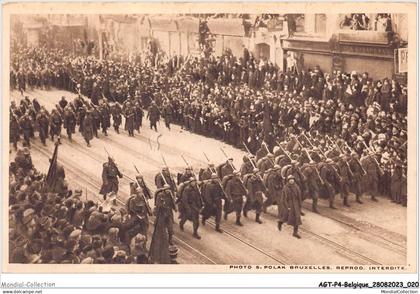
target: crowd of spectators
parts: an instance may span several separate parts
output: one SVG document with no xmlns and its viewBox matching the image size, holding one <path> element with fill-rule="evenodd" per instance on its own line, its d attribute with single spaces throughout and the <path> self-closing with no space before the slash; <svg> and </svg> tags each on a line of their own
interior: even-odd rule
<svg viewBox="0 0 420 294">
<path fill-rule="evenodd" d="M 9 263 L 30 263 L 105 264 L 148 263 L 148 251 L 146 247 L 147 237 L 139 233 L 133 236 L 129 231 L 130 216 L 124 207 L 119 208 L 105 209 L 102 205 L 90 200 L 79 190 L 72 190 L 68 187 L 57 194 L 46 185 L 45 176 L 33 166 L 29 149 L 25 147 L 17 152 L 15 160 L 10 165 L 9 176 Z"/>
<path fill-rule="evenodd" d="M 337 71 L 325 74 L 317 67 L 299 71 L 295 67 L 284 71 L 270 62 L 257 60 L 246 48 L 242 57 L 236 57 L 227 49 L 222 56 L 196 57 L 175 55 L 166 60 L 153 57 L 115 60 L 99 60 L 91 56 L 75 57 L 58 51 L 35 48 L 12 52 L 11 87 L 18 89 L 28 87 L 55 87 L 75 92 L 76 85 L 80 84 L 81 93 L 90 98 L 95 105 L 103 97 L 121 103 L 127 99 L 141 100 L 144 108 L 153 100 L 160 107 L 169 107 L 172 120 L 190 131 L 224 140 L 228 143 L 241 148 L 244 141 L 248 144 L 251 151 L 255 152 L 264 140 L 272 149 L 276 141 L 283 141 L 291 134 L 299 134 L 303 131 L 311 131 L 345 139 L 350 146 L 355 146 L 361 138 L 368 144 L 385 153 L 405 160 L 405 152 L 400 149 L 407 139 L 407 87 L 390 78 L 373 80 L 367 72 L 361 73 L 354 72 L 348 73 Z"/>
</svg>

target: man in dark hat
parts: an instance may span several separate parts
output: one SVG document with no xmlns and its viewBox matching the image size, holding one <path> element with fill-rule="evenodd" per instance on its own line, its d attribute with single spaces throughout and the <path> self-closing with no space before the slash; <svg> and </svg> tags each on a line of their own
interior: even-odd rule
<svg viewBox="0 0 420 294">
<path fill-rule="evenodd" d="M 283 189 L 281 198 L 282 202 L 280 215 L 280 219 L 278 223 L 278 228 L 281 232 L 283 222 L 293 226 L 293 236 L 299 239 L 302 237 L 298 233 L 298 227 L 302 224 L 301 217 L 301 198 L 302 200 L 301 192 L 299 186 L 295 183 L 293 174 L 287 177 L 287 181 Z"/>
</svg>

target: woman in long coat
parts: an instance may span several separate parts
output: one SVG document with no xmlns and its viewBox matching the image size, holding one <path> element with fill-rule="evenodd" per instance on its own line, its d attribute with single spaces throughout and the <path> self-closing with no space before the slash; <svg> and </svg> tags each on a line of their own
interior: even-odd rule
<svg viewBox="0 0 420 294">
<path fill-rule="evenodd" d="M 295 182 L 295 179 L 293 175 L 289 175 L 287 178 L 287 182 L 282 191 L 281 196 L 281 201 L 279 215 L 278 229 L 281 230 L 282 224 L 286 222 L 294 228 L 293 232 L 293 236 L 299 239 L 301 238 L 298 232 L 298 226 L 302 224 L 301 217 L 301 198 L 301 191 L 299 187 Z"/>
</svg>

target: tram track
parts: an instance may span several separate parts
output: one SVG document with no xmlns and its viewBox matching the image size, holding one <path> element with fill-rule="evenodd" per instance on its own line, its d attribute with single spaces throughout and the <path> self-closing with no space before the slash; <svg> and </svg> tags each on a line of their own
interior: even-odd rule
<svg viewBox="0 0 420 294">
<path fill-rule="evenodd" d="M 273 264 L 288 264 L 284 261 L 275 256 L 273 256 L 260 248 L 238 237 L 234 234 L 230 232 L 225 230 L 226 235 L 230 236 L 232 238 L 248 247 L 271 260 Z M 89 179 L 89 184 L 99 191 L 100 185 L 96 179 L 79 168 L 75 167 L 73 163 L 61 159 L 60 162 L 66 167 L 64 168 L 71 170 L 74 174 L 80 173 L 84 175 L 80 179 Z M 175 235 L 174 237 L 176 241 L 182 242 L 198 253 L 212 264 L 223 264 L 225 261 L 220 261 L 216 262 L 211 258 L 207 256 L 199 250 L 187 244 L 187 240 L 183 240 Z M 102 165 L 102 161 L 94 157 L 83 148 L 80 144 L 74 140 L 71 144 L 72 147 L 77 146 L 75 149 L 80 152 L 94 160 Z M 134 179 L 127 175 L 127 173 L 123 167 L 119 166 L 120 171 L 123 175 L 123 180 L 121 184 L 127 185 L 131 182 L 135 181 Z M 144 178 L 145 182 L 151 191 L 153 194 L 154 192 L 153 185 L 148 178 Z M 117 199 L 117 201 L 120 205 L 124 205 L 123 201 L 128 199 L 128 195 L 126 193 L 122 193 L 122 196 L 125 196 L 123 200 Z M 43 150 L 44 155 L 47 156 L 47 152 Z M 216 225 L 210 221 L 209 224 Z M 36 146 L 37 150 L 41 147 Z"/>
</svg>

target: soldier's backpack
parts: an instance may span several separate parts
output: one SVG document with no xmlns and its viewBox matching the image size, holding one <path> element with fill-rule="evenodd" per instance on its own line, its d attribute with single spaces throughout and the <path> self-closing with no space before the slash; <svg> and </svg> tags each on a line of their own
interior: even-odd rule
<svg viewBox="0 0 420 294">
<path fill-rule="evenodd" d="M 283 179 L 286 179 L 288 170 L 292 167 L 289 163 L 288 165 L 283 166 L 281 169 L 281 175 Z"/>
<path fill-rule="evenodd" d="M 230 174 L 226 176 L 222 179 L 222 184 L 223 190 L 225 190 L 228 182 L 235 176 L 232 174 Z"/>
</svg>

